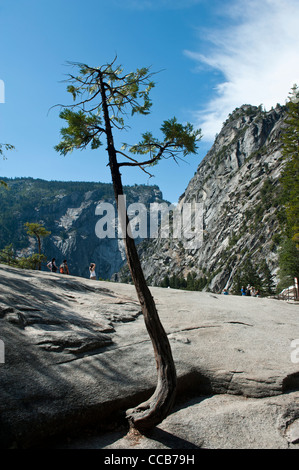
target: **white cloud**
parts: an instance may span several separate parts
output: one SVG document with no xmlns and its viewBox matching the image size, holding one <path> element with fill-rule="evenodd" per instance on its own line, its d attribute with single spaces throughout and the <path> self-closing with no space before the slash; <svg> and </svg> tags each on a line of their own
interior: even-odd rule
<svg viewBox="0 0 299 470">
<path fill-rule="evenodd" d="M 210 53 L 204 54 L 186 51 L 187 55 L 199 63 L 199 69 L 205 65 L 216 71 L 221 72 L 223 79 L 217 86 L 213 97 L 203 110 L 197 112 L 197 119 L 206 140 L 213 140 L 216 133 L 220 131 L 223 123 L 227 117 L 235 108 L 243 104 L 262 105 L 268 110 L 277 103 L 284 104 L 292 85 L 299 82 L 299 37 L 298 30 L 299 4 L 298 0 L 236 0 L 231 3 L 227 14 L 230 25 L 221 30 L 210 30 L 207 35 L 210 46 Z"/>
</svg>

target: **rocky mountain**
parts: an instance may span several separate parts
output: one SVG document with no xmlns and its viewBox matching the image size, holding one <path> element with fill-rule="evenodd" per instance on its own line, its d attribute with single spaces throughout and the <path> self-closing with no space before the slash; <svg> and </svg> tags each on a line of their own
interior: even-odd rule
<svg viewBox="0 0 299 470">
<path fill-rule="evenodd" d="M 26 178 L 4 179 L 10 189 L 0 188 L 0 227 L 0 250 L 11 243 L 19 256 L 26 256 L 37 252 L 36 239 L 29 238 L 24 227 L 24 222 L 40 223 L 52 234 L 42 240 L 42 251 L 50 261 L 55 256 L 57 264 L 67 259 L 71 274 L 84 277 L 89 277 L 88 267 L 91 262 L 96 263 L 96 271 L 97 277 L 108 279 L 121 268 L 125 260 L 125 255 L 122 240 L 118 238 L 115 230 L 115 238 L 99 238 L 96 233 L 96 226 L 101 218 L 96 212 L 96 208 L 102 203 L 115 205 L 112 184 L 95 183 L 46 181 L 38 179 Z M 162 194 L 157 186 L 141 185 L 125 186 L 126 201 L 128 206 L 133 203 L 142 203 L 145 207 L 154 202 L 163 202 Z M 45 263 L 42 269 L 47 270 Z M 140 242 L 140 238 L 135 241 Z"/>
<path fill-rule="evenodd" d="M 190 228 L 186 227 L 187 221 L 182 217 L 182 237 L 175 237 L 172 222 L 174 215 L 170 216 L 170 231 L 167 236 L 161 232 L 154 238 L 144 240 L 149 234 L 136 239 L 145 274 L 149 284 L 221 292 L 225 287 L 232 292 L 239 292 L 242 284 L 250 284 L 270 294 L 278 283 L 278 248 L 281 237 L 281 220 L 283 213 L 279 198 L 279 178 L 283 165 L 281 149 L 281 134 L 285 116 L 285 107 L 279 106 L 266 112 L 260 107 L 244 105 L 233 112 L 228 118 L 210 150 L 202 161 L 177 205 L 179 213 L 187 206 L 195 203 L 202 208 L 201 224 L 197 225 L 191 216 L 191 237 L 201 242 L 193 245 L 185 237 Z M 98 238 L 94 230 L 100 217 L 96 214 L 96 207 L 102 202 L 114 204 L 112 185 L 99 183 L 49 182 L 29 178 L 8 180 L 10 191 L 0 187 L 1 206 L 0 211 L 0 249 L 11 242 L 20 255 L 36 252 L 36 241 L 28 238 L 24 228 L 24 222 L 41 222 L 52 234 L 43 240 L 43 250 L 49 260 L 54 256 L 59 262 L 66 257 L 72 274 L 87 277 L 89 262 L 95 262 L 98 277 L 128 282 L 130 278 L 125 262 L 124 246 L 119 238 Z M 147 218 L 152 203 L 163 204 L 162 194 L 157 186 L 137 186 L 125 187 L 127 203 L 141 202 L 147 209 Z"/>
<path fill-rule="evenodd" d="M 277 250 L 281 232 L 279 220 L 283 214 L 279 202 L 279 186 L 278 181 L 282 168 L 281 141 L 280 137 L 285 115 L 285 108 L 280 106 L 267 112 L 260 107 L 244 105 L 233 112 L 224 124 L 211 149 L 200 164 L 197 171 L 179 201 L 179 208 L 193 201 L 202 206 L 202 235 L 202 243 L 191 250 L 185 247 L 182 239 L 158 237 L 140 245 L 143 267 L 149 283 L 166 287 L 172 282 L 171 287 L 188 287 L 188 284 L 197 283 L 197 288 L 220 292 L 225 288 L 239 291 L 241 283 L 247 282 L 252 285 L 261 286 L 268 294 L 278 282 L 278 261 Z"/>
</svg>

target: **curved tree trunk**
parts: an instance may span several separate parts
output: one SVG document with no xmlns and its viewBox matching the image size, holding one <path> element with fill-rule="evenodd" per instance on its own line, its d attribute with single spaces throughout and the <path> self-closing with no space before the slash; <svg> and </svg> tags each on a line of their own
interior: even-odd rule
<svg viewBox="0 0 299 470">
<path fill-rule="evenodd" d="M 127 416 L 131 425 L 141 431 L 145 431 L 160 423 L 169 413 L 174 402 L 176 386 L 176 371 L 169 342 L 167 336 L 161 323 L 157 312 L 154 300 L 145 281 L 134 240 L 126 239 L 126 250 L 128 263 L 142 310 L 146 327 L 153 345 L 155 355 L 157 370 L 157 385 L 154 394 L 145 402 L 133 409 L 127 410 Z"/>
<path fill-rule="evenodd" d="M 127 212 L 125 207 L 119 207 L 119 196 L 123 196 L 123 189 L 112 132 L 109 116 L 104 83 L 103 84 L 101 73 L 99 72 L 103 110 L 107 140 L 107 149 L 109 157 L 109 162 L 117 207 L 122 226 L 127 260 L 128 264 L 136 290 L 143 314 L 146 327 L 153 345 L 157 369 L 157 385 L 154 394 L 145 402 L 133 409 L 127 410 L 127 417 L 131 426 L 143 432 L 153 427 L 161 422 L 169 413 L 173 404 L 176 390 L 176 371 L 168 338 L 160 321 L 154 300 L 146 283 L 137 251 L 134 239 L 129 236 L 127 229 L 129 222 Z"/>
</svg>

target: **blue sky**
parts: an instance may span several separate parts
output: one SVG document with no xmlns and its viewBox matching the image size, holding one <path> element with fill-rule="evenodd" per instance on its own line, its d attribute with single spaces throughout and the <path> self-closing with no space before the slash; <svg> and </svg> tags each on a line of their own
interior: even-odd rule
<svg viewBox="0 0 299 470">
<path fill-rule="evenodd" d="M 54 151 L 54 146 L 59 142 L 62 123 L 59 117 L 59 108 L 48 109 L 57 104 L 67 104 L 71 101 L 63 81 L 69 71 L 66 61 L 84 62 L 94 67 L 112 61 L 117 53 L 119 62 L 127 72 L 143 66 L 151 66 L 153 71 L 162 71 L 155 76 L 156 86 L 152 92 L 153 105 L 151 116 L 132 121 L 132 131 L 116 137 L 117 142 L 136 142 L 141 132 L 149 130 L 158 135 L 163 120 L 176 116 L 181 123 L 188 121 L 201 128 L 204 136 L 197 155 L 190 156 L 185 163 L 163 162 L 153 169 L 155 177 L 150 179 L 140 170 L 128 168 L 123 170 L 123 184 L 157 184 L 169 202 L 176 202 L 185 189 L 229 113 L 242 104 L 263 105 L 267 110 L 279 103 L 284 104 L 292 85 L 299 82 L 299 37 L 298 32 L 299 0 L 112 0 L 108 2 L 100 0 L 0 0 L 0 143 L 12 143 L 16 149 L 7 153 L 7 159 L 0 162 L 0 175 L 10 177 L 28 176 L 50 180 L 111 182 L 104 145 L 97 151 L 74 152 L 65 158 Z"/>
</svg>

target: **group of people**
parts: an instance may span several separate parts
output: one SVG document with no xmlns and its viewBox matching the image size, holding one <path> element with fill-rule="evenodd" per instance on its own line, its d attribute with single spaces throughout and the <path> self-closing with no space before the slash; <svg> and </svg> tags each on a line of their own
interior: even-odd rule
<svg viewBox="0 0 299 470">
<path fill-rule="evenodd" d="M 261 294 L 259 289 L 255 289 L 255 288 L 256 287 L 249 285 L 246 287 L 242 286 L 241 290 L 241 294 L 242 296 L 246 296 L 259 297 Z M 227 295 L 229 295 L 229 293 L 227 289 L 223 289 L 222 294 Z"/>
<path fill-rule="evenodd" d="M 59 268 L 59 272 L 62 274 L 69 274 L 69 269 L 67 264 L 67 260 L 63 260 Z M 48 269 L 52 272 L 55 272 L 55 274 L 58 270 L 58 268 L 56 264 L 56 260 L 55 258 L 51 258 L 53 259 L 49 262 L 47 264 Z"/>
<path fill-rule="evenodd" d="M 248 285 L 246 288 L 243 286 L 242 285 L 241 291 L 241 295 L 244 296 L 248 296 L 259 297 L 260 295 L 260 291 L 259 289 L 255 289 L 255 287 L 253 286 Z"/>
<path fill-rule="evenodd" d="M 56 259 L 52 257 L 52 260 L 47 263 L 47 266 L 50 271 L 56 273 L 58 270 L 58 268 L 56 264 Z M 63 260 L 63 261 L 59 267 L 59 271 L 62 274 L 69 274 L 69 270 L 67 262 L 67 260 Z M 96 265 L 95 263 L 91 263 L 89 267 L 90 277 L 90 279 L 95 280 L 96 280 L 96 274 L 95 269 Z"/>
</svg>

